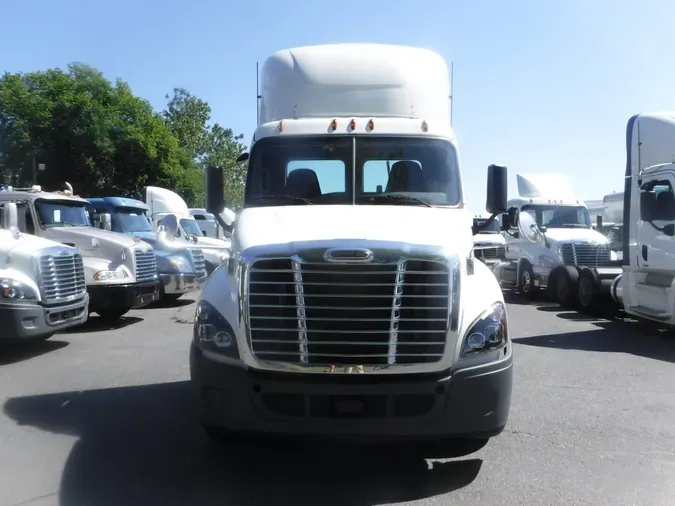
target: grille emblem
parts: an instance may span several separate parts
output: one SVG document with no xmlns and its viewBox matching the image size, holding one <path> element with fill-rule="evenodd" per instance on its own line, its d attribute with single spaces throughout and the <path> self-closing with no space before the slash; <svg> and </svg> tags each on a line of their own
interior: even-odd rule
<svg viewBox="0 0 675 506">
<path fill-rule="evenodd" d="M 324 259 L 329 262 L 342 263 L 368 263 L 373 261 L 374 256 L 373 252 L 367 249 L 346 249 L 334 248 L 327 250 L 324 254 Z"/>
</svg>

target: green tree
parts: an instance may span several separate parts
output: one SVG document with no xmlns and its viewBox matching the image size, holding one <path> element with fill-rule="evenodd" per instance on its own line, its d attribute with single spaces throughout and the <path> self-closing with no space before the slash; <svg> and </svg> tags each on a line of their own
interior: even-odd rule
<svg viewBox="0 0 675 506">
<path fill-rule="evenodd" d="M 71 64 L 66 71 L 55 69 L 39 72 L 13 74 L 5 73 L 0 80 L 0 178 L 15 185 L 30 184 L 33 180 L 33 163 L 46 163 L 47 170 L 37 175 L 37 182 L 50 189 L 59 189 L 66 180 L 82 195 L 126 195 L 139 197 L 143 187 L 149 185 L 165 186 L 178 192 L 190 203 L 203 193 L 203 178 L 199 167 L 161 115 L 155 112 L 147 101 L 134 96 L 129 86 L 119 79 L 114 85 L 97 70 L 83 64 Z"/>
<path fill-rule="evenodd" d="M 206 147 L 208 134 L 208 122 L 210 118 L 211 109 L 208 103 L 194 96 L 183 88 L 174 88 L 172 98 L 167 93 L 166 97 L 169 101 L 166 109 L 162 114 L 172 133 L 177 137 L 179 144 L 186 152 L 189 158 L 197 159 L 203 156 Z"/>
</svg>

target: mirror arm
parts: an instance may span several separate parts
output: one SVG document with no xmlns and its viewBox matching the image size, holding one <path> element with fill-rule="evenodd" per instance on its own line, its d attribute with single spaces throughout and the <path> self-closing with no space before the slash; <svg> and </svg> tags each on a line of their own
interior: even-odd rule
<svg viewBox="0 0 675 506">
<path fill-rule="evenodd" d="M 218 223 L 223 229 L 225 232 L 225 230 L 231 232 L 233 227 L 227 224 L 219 213 L 214 213 L 214 217 Z"/>
</svg>

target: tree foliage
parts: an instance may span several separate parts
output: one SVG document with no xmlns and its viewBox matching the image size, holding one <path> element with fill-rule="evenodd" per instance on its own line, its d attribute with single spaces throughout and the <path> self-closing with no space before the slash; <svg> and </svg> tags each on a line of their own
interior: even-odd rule
<svg viewBox="0 0 675 506">
<path fill-rule="evenodd" d="M 234 166 L 228 156 L 236 157 L 239 144 L 230 130 L 208 125 L 211 110 L 208 104 L 182 89 L 176 89 L 163 113 L 155 112 L 149 102 L 134 95 L 128 84 L 121 80 L 111 83 L 98 70 L 82 64 L 70 64 L 66 70 L 56 69 L 27 73 L 5 73 L 0 79 L 0 182 L 17 186 L 31 185 L 35 181 L 48 189 L 61 189 L 66 181 L 71 183 L 78 194 L 89 196 L 119 195 L 141 197 L 143 186 L 154 185 L 170 188 L 180 194 L 191 205 L 197 206 L 203 204 L 203 167 L 205 159 L 216 159 L 226 167 Z M 44 172 L 33 172 L 39 163 L 47 165 Z M 227 177 L 228 181 L 241 181 L 240 177 Z"/>
</svg>

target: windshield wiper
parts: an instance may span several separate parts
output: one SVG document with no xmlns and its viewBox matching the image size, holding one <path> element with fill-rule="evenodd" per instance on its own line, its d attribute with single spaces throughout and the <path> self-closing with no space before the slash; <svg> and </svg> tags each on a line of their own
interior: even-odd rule
<svg viewBox="0 0 675 506">
<path fill-rule="evenodd" d="M 377 194 L 379 195 L 366 196 L 362 196 L 358 198 L 358 200 L 370 202 L 387 201 L 393 202 L 408 203 L 426 206 L 427 207 L 434 207 L 429 203 L 427 202 L 415 197 L 405 195 L 391 194 Z"/>
<path fill-rule="evenodd" d="M 282 200 L 290 200 L 299 202 L 303 202 L 309 205 L 315 205 L 311 201 L 302 197 L 297 196 L 289 194 L 269 193 L 264 193 L 259 195 L 252 198 L 252 200 L 273 200 L 277 199 Z"/>
</svg>

